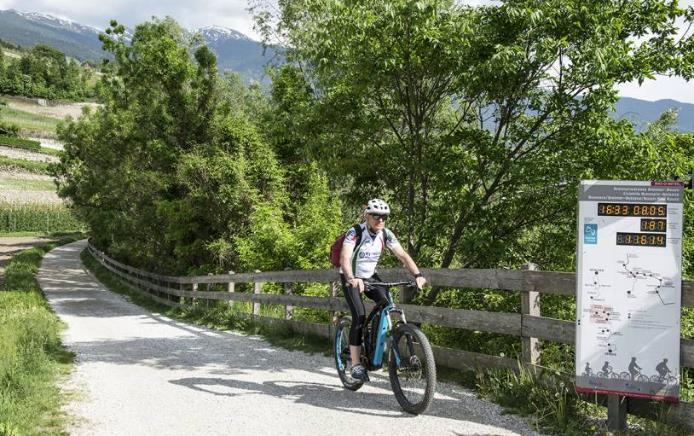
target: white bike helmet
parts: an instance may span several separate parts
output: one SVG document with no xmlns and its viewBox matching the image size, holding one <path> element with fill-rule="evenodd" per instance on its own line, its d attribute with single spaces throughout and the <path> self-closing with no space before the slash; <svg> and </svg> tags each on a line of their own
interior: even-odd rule
<svg viewBox="0 0 694 436">
<path fill-rule="evenodd" d="M 388 204 L 384 201 L 380 199 L 373 199 L 368 201 L 367 205 L 364 212 L 368 214 L 372 214 L 389 215 L 390 213 L 390 208 Z"/>
</svg>

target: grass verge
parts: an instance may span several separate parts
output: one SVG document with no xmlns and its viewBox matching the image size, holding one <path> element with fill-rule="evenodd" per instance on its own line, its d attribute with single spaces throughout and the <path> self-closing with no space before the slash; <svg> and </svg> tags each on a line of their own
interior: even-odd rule
<svg viewBox="0 0 694 436">
<path fill-rule="evenodd" d="M 48 305 L 35 278 L 43 256 L 54 247 L 80 239 L 82 235 L 73 235 L 20 252 L 11 259 L 5 271 L 5 282 L 0 297 L 0 435 L 64 434 L 65 417 L 60 410 L 61 398 L 56 382 L 59 376 L 68 372 L 71 367 L 73 356 L 62 346 L 59 335 L 64 326 Z"/>
<path fill-rule="evenodd" d="M 518 373 L 507 370 L 490 370 L 477 374 L 477 389 L 481 396 L 497 403 L 510 412 L 531 417 L 538 429 L 560 435 L 600 435 L 615 434 L 608 431 L 606 424 L 607 418 L 607 409 L 595 403 L 580 399 L 574 389 L 572 377 L 551 371 L 542 375 L 537 374 L 522 366 Z M 616 434 L 633 435 L 643 435 L 682 436 L 691 435 L 691 432 L 665 424 L 661 420 L 653 420 L 627 415 L 627 430 Z M 653 402 L 654 411 L 661 407 L 663 403 Z"/>
<path fill-rule="evenodd" d="M 13 108 L 8 106 L 2 109 L 2 118 L 3 120 L 19 126 L 23 130 L 27 130 L 32 132 L 45 133 L 55 135 L 57 125 L 60 119 L 53 117 L 42 115 L 32 113 Z"/>
</svg>

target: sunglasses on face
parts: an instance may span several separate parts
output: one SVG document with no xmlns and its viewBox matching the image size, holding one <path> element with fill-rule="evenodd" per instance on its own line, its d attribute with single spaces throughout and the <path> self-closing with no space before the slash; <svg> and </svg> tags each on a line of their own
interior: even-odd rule
<svg viewBox="0 0 694 436">
<path fill-rule="evenodd" d="M 376 220 L 380 220 L 385 221 L 388 217 L 388 215 L 374 214 L 370 214 L 371 217 Z"/>
</svg>

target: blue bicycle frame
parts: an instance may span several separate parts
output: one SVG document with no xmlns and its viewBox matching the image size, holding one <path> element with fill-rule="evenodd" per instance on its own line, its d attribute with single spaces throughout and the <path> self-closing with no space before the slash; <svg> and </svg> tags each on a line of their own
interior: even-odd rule
<svg viewBox="0 0 694 436">
<path fill-rule="evenodd" d="M 401 309 L 396 308 L 393 302 L 390 290 L 388 293 L 388 302 L 380 311 L 380 320 L 377 332 L 375 345 L 371 363 L 374 367 L 378 367 L 382 366 L 382 361 L 385 349 L 387 336 L 388 332 L 392 330 L 392 322 L 390 318 L 390 313 L 395 312 L 400 313 L 404 322 L 404 315 Z M 400 357 L 396 347 L 392 347 L 393 349 L 395 359 L 397 364 L 400 365 Z"/>
<path fill-rule="evenodd" d="M 392 331 L 393 327 L 390 315 L 392 313 L 399 313 L 402 323 L 406 323 L 405 315 L 402 309 L 398 308 L 393 301 L 392 293 L 388 290 L 387 297 L 387 302 L 377 312 L 373 310 L 365 320 L 365 325 L 368 325 L 373 317 L 378 313 L 380 317 L 376 332 L 375 340 L 371 347 L 373 351 L 371 355 L 365 356 L 370 359 L 369 363 L 370 369 L 379 368 L 383 365 L 383 356 L 385 351 L 388 332 Z M 379 285 L 389 287 L 400 285 L 412 285 L 412 282 L 392 282 L 390 283 L 376 283 Z M 396 347 L 392 346 L 392 352 L 394 353 L 395 363 L 399 366 L 401 361 L 399 352 Z M 342 344 L 337 341 L 335 343 L 335 354 L 340 355 Z M 342 362 L 338 360 L 338 366 L 340 370 L 344 370 L 344 366 Z"/>
</svg>

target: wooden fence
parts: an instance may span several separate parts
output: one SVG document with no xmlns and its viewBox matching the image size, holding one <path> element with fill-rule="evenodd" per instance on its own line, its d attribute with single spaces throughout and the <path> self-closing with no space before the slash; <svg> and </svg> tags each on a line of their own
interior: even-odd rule
<svg viewBox="0 0 694 436">
<path fill-rule="evenodd" d="M 88 250 L 100 264 L 131 285 L 134 290 L 145 293 L 157 302 L 173 307 L 180 307 L 181 301 L 216 300 L 253 302 L 253 314 L 262 322 L 283 325 L 292 331 L 332 338 L 334 325 L 303 322 L 291 319 L 294 306 L 335 311 L 350 311 L 343 298 L 337 298 L 338 280 L 336 270 L 293 270 L 184 277 L 158 275 L 129 266 L 112 259 L 89 243 Z M 540 316 L 540 294 L 576 296 L 575 273 L 549 272 L 526 270 L 433 269 L 421 269 L 430 285 L 459 288 L 490 289 L 520 292 L 521 313 L 507 313 L 399 304 L 405 311 L 408 321 L 434 325 L 518 336 L 521 341 L 521 361 L 532 368 L 543 370 L 535 365 L 540 357 L 538 341 L 545 341 L 575 344 L 575 322 Z M 433 346 L 437 364 L 456 369 L 500 368 L 518 370 L 518 362 L 512 358 Z M 636 415 L 663 419 L 668 422 L 694 431 L 694 402 L 666 403 L 661 408 L 646 400 L 629 398 L 620 408 Z M 292 295 L 293 283 L 332 283 L 332 297 L 315 297 Z M 680 366 L 694 369 L 694 340 L 681 339 Z M 285 319 L 260 316 L 260 304 L 285 305 Z M 682 307 L 694 307 L 694 281 L 682 281 Z M 381 269 L 378 274 L 386 281 L 408 280 L 405 269 Z M 264 283 L 283 283 L 284 294 L 262 294 Z M 237 283 L 253 284 L 253 292 L 235 292 Z M 598 395 L 597 400 L 607 406 L 607 396 Z M 209 290 L 213 285 L 221 285 L 225 292 Z"/>
</svg>

